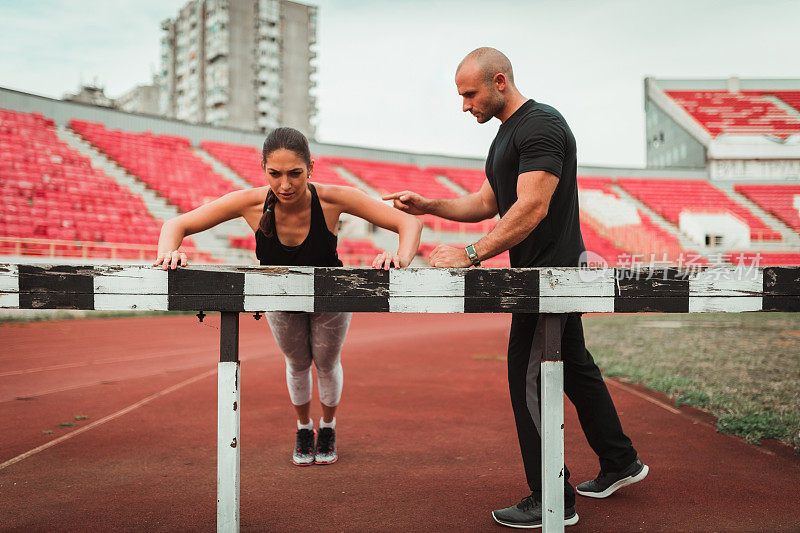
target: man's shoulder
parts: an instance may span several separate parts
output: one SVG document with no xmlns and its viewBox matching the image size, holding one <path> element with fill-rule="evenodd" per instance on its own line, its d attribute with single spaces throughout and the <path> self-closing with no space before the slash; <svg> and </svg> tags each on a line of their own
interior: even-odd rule
<svg viewBox="0 0 800 533">
<path fill-rule="evenodd" d="M 550 105 L 534 101 L 525 111 L 520 120 L 518 127 L 534 128 L 541 127 L 543 128 L 555 126 L 566 127 L 566 122 L 563 116 L 557 109 Z"/>
</svg>

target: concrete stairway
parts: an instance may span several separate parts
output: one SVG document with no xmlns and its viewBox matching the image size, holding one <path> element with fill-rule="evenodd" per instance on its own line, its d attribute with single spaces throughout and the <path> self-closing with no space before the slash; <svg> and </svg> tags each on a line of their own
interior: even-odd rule
<svg viewBox="0 0 800 533">
<path fill-rule="evenodd" d="M 619 194 L 621 198 L 633 204 L 640 210 L 649 216 L 652 222 L 678 239 L 680 246 L 687 250 L 695 250 L 702 254 L 711 253 L 711 251 L 707 250 L 702 246 L 691 239 L 683 233 L 674 225 L 665 219 L 642 202 L 628 193 L 618 185 L 614 184 L 611 189 Z"/>
<path fill-rule="evenodd" d="M 382 194 L 342 166 L 332 165 L 332 167 L 344 180 L 349 182 L 353 186 L 360 189 L 373 198 L 380 200 L 382 195 Z"/>
<path fill-rule="evenodd" d="M 735 191 L 734 186 L 736 182 L 724 181 L 716 181 L 712 183 L 724 192 L 735 201 L 746 207 L 754 214 L 760 218 L 773 229 L 781 234 L 783 240 L 778 242 L 768 241 L 757 241 L 758 249 L 762 251 L 796 251 L 800 249 L 800 234 L 788 226 L 779 219 L 764 210 L 744 195 Z"/>
<path fill-rule="evenodd" d="M 193 151 L 202 159 L 210 164 L 215 172 L 232 182 L 238 189 L 251 189 L 253 186 L 228 167 L 216 159 L 204 150 L 198 147 L 193 147 Z M 222 234 L 238 237 L 248 237 L 253 235 L 253 231 L 243 219 L 235 219 L 221 224 L 217 227 Z"/>
<path fill-rule="evenodd" d="M 119 184 L 142 198 L 149 213 L 158 220 L 164 221 L 179 215 L 180 211 L 166 199 L 148 187 L 136 177 L 125 170 L 105 154 L 94 147 L 79 135 L 66 127 L 58 126 L 55 131 L 59 138 L 70 146 L 89 158 L 93 166 L 100 169 Z M 227 237 L 229 229 L 221 225 L 206 231 L 191 236 L 200 251 L 207 253 L 217 260 L 247 264 L 252 262 L 247 252 L 230 248 Z"/>
<path fill-rule="evenodd" d="M 445 176 L 437 175 L 436 180 L 441 184 L 454 192 L 460 196 L 470 194 L 470 191 L 462 187 Z"/>
</svg>

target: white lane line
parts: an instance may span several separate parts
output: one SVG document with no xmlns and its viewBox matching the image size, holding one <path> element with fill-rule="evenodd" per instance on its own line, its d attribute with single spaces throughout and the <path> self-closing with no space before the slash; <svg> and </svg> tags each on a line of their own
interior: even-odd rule
<svg viewBox="0 0 800 533">
<path fill-rule="evenodd" d="M 638 391 L 633 388 L 622 383 L 611 379 L 605 381 L 609 383 L 645 400 L 666 410 L 674 414 L 684 415 L 683 413 L 677 409 L 671 406 L 653 398 L 643 393 Z"/>
<path fill-rule="evenodd" d="M 189 348 L 187 349 L 175 350 L 168 352 L 162 352 L 144 356 L 120 357 L 70 363 L 40 367 L 14 370 L 0 373 L 0 377 L 4 377 L 14 375 L 20 375 L 41 372 L 106 364 L 126 362 L 144 361 L 150 359 L 163 359 L 169 357 L 201 353 L 198 348 Z M 243 343 L 240 347 L 240 352 L 247 349 L 259 347 L 263 345 L 262 341 L 248 343 Z"/>
<path fill-rule="evenodd" d="M 35 454 L 40 452 L 94 428 L 113 420 L 130 412 L 156 399 L 202 379 L 216 374 L 217 370 L 216 366 L 210 370 L 155 393 L 129 406 L 60 437 L 41 445 L 0 464 L 0 471 Z"/>
<path fill-rule="evenodd" d="M 107 382 L 123 382 L 132 379 L 136 379 L 148 377 L 159 374 L 160 372 L 152 374 L 145 374 L 133 376 L 122 376 L 124 377 L 109 376 L 109 380 L 87 383 L 80 383 L 63 387 L 32 392 L 11 396 L 6 398 L 0 397 L 0 405 L 4 402 L 12 401 L 16 398 L 27 398 L 36 397 L 79 389 L 103 384 Z M 189 370 L 206 365 L 205 361 L 189 366 L 182 366 L 176 369 L 170 371 L 178 371 Z M 270 353 L 241 357 L 239 361 L 245 361 L 274 354 Z M 217 357 L 215 352 L 211 357 Z"/>
</svg>

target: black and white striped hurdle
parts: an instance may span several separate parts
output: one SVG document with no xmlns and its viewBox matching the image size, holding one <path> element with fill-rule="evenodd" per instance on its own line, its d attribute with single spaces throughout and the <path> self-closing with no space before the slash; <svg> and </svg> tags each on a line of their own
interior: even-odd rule
<svg viewBox="0 0 800 533">
<path fill-rule="evenodd" d="M 671 269 L 588 269 L 566 268 L 515 269 L 397 269 L 289 267 L 191 267 L 167 271 L 145 266 L 89 266 L 0 264 L 0 308 L 111 310 L 193 310 L 247 312 L 275 310 L 434 313 L 534 312 L 539 313 L 597 312 L 633 313 L 640 312 L 688 313 L 703 312 L 798 311 L 797 289 L 800 267 L 771 267 L 713 268 L 694 271 Z"/>
<path fill-rule="evenodd" d="M 238 313 L 266 311 L 332 311 L 426 313 L 542 313 L 544 318 L 542 374 L 542 418 L 544 531 L 563 531 L 564 502 L 561 477 L 564 461 L 563 422 L 563 374 L 558 314 L 594 312 L 623 313 L 658 312 L 670 313 L 800 311 L 800 267 L 737 267 L 682 270 L 667 268 L 639 269 L 614 268 L 462 269 L 397 269 L 290 267 L 230 267 L 200 266 L 166 271 L 148 266 L 102 265 L 97 266 L 0 264 L 0 309 L 28 309 L 220 311 L 222 316 L 218 378 L 218 531 L 239 531 L 239 476 L 240 364 L 238 354 Z"/>
</svg>

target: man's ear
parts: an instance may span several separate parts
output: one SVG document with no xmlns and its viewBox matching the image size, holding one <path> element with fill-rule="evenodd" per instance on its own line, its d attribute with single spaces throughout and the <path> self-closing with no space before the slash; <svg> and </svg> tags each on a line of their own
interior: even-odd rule
<svg viewBox="0 0 800 533">
<path fill-rule="evenodd" d="M 498 73 L 493 77 L 493 81 L 495 88 L 499 91 L 504 91 L 507 86 L 507 79 L 503 73 Z"/>
</svg>

